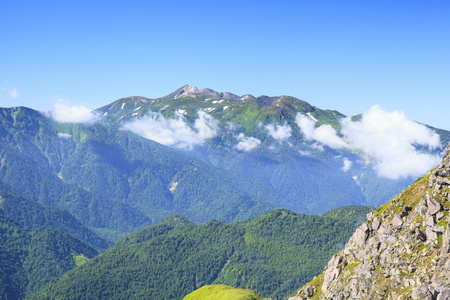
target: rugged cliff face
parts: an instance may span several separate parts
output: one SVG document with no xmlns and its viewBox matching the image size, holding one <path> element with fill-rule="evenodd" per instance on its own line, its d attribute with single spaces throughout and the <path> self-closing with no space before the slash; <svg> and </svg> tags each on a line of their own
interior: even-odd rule
<svg viewBox="0 0 450 300">
<path fill-rule="evenodd" d="M 306 299 L 450 299 L 450 232 L 449 227 L 450 215 L 449 211 L 450 207 L 449 195 L 450 187 L 450 146 L 449 144 L 442 162 L 438 167 L 428 173 L 426 177 L 419 179 L 389 202 L 368 215 L 367 221 L 358 228 L 348 242 L 345 248 L 331 259 L 322 274 L 303 287 L 291 300 Z"/>
</svg>

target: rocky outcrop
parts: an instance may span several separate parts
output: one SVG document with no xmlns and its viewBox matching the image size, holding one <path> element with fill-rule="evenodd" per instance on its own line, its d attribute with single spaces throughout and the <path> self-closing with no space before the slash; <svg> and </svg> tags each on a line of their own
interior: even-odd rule
<svg viewBox="0 0 450 300">
<path fill-rule="evenodd" d="M 208 96 L 226 99 L 231 99 L 236 100 L 240 99 L 240 97 L 234 94 L 228 92 L 224 92 L 220 93 L 212 89 L 207 88 L 203 88 L 199 89 L 196 87 L 191 87 L 187 85 L 185 85 L 173 93 L 173 98 L 176 99 L 183 97 L 190 96 L 190 97 L 201 96 Z"/>
<path fill-rule="evenodd" d="M 437 168 L 429 172 L 427 176 L 418 180 L 389 202 L 367 216 L 367 221 L 357 229 L 344 248 L 330 260 L 323 273 L 301 289 L 298 294 L 290 299 L 440 299 L 450 299 L 450 245 L 449 214 L 450 202 L 448 198 L 450 190 L 450 146 L 449 144 L 442 162 Z"/>
</svg>

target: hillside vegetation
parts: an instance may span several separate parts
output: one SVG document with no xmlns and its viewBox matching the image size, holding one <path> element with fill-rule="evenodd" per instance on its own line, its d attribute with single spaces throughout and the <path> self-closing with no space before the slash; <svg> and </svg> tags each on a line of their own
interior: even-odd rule
<svg viewBox="0 0 450 300">
<path fill-rule="evenodd" d="M 59 280 L 51 283 L 30 298 L 32 299 L 64 297 L 66 299 L 123 299 L 127 298 L 162 299 L 179 299 L 202 286 L 212 284 L 225 284 L 234 287 L 252 289 L 264 297 L 280 298 L 294 292 L 296 288 L 319 273 L 328 259 L 340 248 L 359 223 L 345 221 L 335 218 L 297 214 L 286 210 L 274 210 L 254 219 L 236 223 L 226 224 L 216 221 L 211 221 L 198 226 L 181 216 L 169 217 L 157 225 L 152 225 L 122 239 L 107 251 L 80 267 L 63 275 Z"/>
</svg>

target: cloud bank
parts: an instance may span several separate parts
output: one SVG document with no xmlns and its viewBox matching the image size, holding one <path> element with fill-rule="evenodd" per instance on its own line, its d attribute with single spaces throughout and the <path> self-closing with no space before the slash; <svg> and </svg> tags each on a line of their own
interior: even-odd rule
<svg viewBox="0 0 450 300">
<path fill-rule="evenodd" d="M 263 127 L 268 131 L 268 132 L 271 137 L 280 142 L 287 141 L 291 135 L 292 129 L 289 125 L 286 124 L 282 125 L 277 125 L 269 124 Z"/>
<path fill-rule="evenodd" d="M 84 106 L 71 106 L 67 101 L 63 100 L 58 100 L 54 105 L 54 111 L 50 113 L 51 117 L 58 122 L 63 123 L 82 123 L 91 124 L 99 120 L 99 116 L 93 112 L 88 108 Z"/>
<path fill-rule="evenodd" d="M 246 136 L 242 133 L 241 133 L 237 136 L 238 144 L 234 147 L 238 150 L 248 152 L 258 147 L 261 143 L 262 142 L 258 139 L 253 137 L 248 137 Z"/>
<path fill-rule="evenodd" d="M 181 114 L 177 114 L 174 119 L 166 119 L 161 113 L 152 112 L 143 118 L 137 119 L 124 125 L 123 129 L 131 131 L 143 137 L 157 142 L 164 145 L 181 149 L 192 150 L 194 146 L 203 144 L 205 140 L 213 137 L 217 135 L 218 125 L 217 121 L 202 111 L 198 111 L 198 118 L 195 120 L 193 128 L 186 122 Z"/>
<path fill-rule="evenodd" d="M 412 176 L 417 177 L 437 165 L 440 161 L 440 157 L 420 150 L 420 148 L 430 150 L 441 147 L 439 135 L 422 125 L 407 119 L 403 112 L 396 111 L 388 112 L 378 106 L 373 106 L 369 111 L 363 114 L 360 121 L 354 122 L 349 118 L 341 120 L 341 138 L 331 126 L 325 125 L 315 128 L 312 120 L 306 116 L 299 114 L 296 119 L 297 124 L 307 139 L 316 141 L 333 149 L 347 148 L 361 151 L 374 162 L 374 168 L 378 175 L 392 179 L 397 179 Z"/>
</svg>

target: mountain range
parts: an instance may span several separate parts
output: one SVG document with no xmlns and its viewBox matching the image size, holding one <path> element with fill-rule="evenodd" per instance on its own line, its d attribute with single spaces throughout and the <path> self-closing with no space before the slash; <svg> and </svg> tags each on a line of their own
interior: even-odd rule
<svg viewBox="0 0 450 300">
<path fill-rule="evenodd" d="M 142 292 L 179 298 L 206 284 L 221 283 L 236 287 L 251 288 L 273 297 L 286 296 L 319 272 L 326 262 L 344 243 L 359 223 L 364 221 L 367 210 L 354 205 L 379 206 L 414 182 L 415 176 L 439 161 L 450 138 L 450 132 L 409 121 L 401 113 L 388 113 L 377 107 L 364 114 L 348 117 L 337 111 L 317 108 L 295 97 L 239 96 L 229 93 L 183 86 L 167 96 L 153 99 L 138 96 L 123 98 L 93 111 L 82 112 L 60 105 L 53 113 L 42 113 L 26 107 L 0 108 L 0 211 L 2 234 L 0 279 L 3 295 L 20 299 L 40 290 L 40 296 L 66 291 L 79 296 L 77 288 L 72 286 L 74 276 L 80 276 L 80 286 L 95 282 L 107 286 L 123 286 L 121 280 L 142 273 L 135 258 L 161 263 L 145 271 L 167 275 L 167 281 L 156 283 L 144 272 L 142 279 L 150 284 Z M 132 288 L 120 288 L 109 295 L 125 297 L 124 291 L 135 293 Z M 200 254 L 206 255 L 208 266 L 194 264 Z M 302 266 L 285 267 L 292 261 L 302 262 Z M 104 275 L 114 269 L 123 277 Z M 178 261 L 177 267 L 161 264 L 168 261 Z M 216 245 L 213 253 L 208 253 L 206 245 Z M 324 214 L 323 218 L 302 214 Z M 181 244 L 185 254 L 175 251 Z M 278 282 L 270 282 L 268 278 L 280 278 Z M 120 261 L 128 263 L 130 268 L 124 268 Z M 315 233 L 307 237 L 301 235 L 311 231 Z M 283 260 L 276 253 L 285 253 Z M 178 276 L 179 282 L 170 281 Z M 173 285 L 181 288 L 172 291 Z M 52 264 L 58 271 L 51 271 Z M 38 278 L 37 273 L 47 274 Z M 259 261 L 257 267 L 251 261 Z"/>
</svg>

